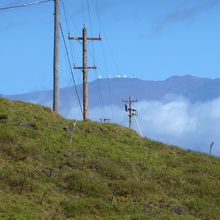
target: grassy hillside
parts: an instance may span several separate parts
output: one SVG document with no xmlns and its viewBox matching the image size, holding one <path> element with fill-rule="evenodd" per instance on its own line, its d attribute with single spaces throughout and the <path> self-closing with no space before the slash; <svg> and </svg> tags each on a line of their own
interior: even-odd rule
<svg viewBox="0 0 220 220">
<path fill-rule="evenodd" d="M 169 147 L 163 144 L 142 138 L 133 131 L 116 125 L 87 122 L 78 122 L 74 128 L 73 121 L 66 120 L 52 112 L 47 108 L 20 102 L 13 102 L 0 98 L 0 219 L 65 219 L 88 220 L 116 220 L 175 219 L 198 219 L 209 220 L 220 219 L 220 159 L 194 152 L 181 150 L 175 147 Z"/>
</svg>

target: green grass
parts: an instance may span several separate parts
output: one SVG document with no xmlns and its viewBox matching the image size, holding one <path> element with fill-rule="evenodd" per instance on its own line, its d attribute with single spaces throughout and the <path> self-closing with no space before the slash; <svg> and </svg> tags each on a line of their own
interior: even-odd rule
<svg viewBox="0 0 220 220">
<path fill-rule="evenodd" d="M 167 146 L 161 143 L 142 138 L 135 132 L 117 125 L 109 124 L 101 124 L 89 121 L 83 122 L 78 122 L 74 128 L 73 121 L 67 120 L 52 112 L 47 108 L 36 105 L 9 101 L 0 97 L 0 219 L 65 219 L 88 220 L 137 220 L 166 219 L 194 220 L 198 219 L 207 220 L 220 219 L 220 159 L 196 152 L 188 151 L 172 146 Z"/>
</svg>

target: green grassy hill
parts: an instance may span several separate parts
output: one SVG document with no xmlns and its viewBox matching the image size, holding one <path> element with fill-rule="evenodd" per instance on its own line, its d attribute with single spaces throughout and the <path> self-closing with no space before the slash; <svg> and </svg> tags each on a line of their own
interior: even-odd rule
<svg viewBox="0 0 220 220">
<path fill-rule="evenodd" d="M 90 122 L 77 122 L 75 126 L 73 121 L 67 120 L 52 112 L 47 108 L 36 105 L 10 101 L 0 98 L 0 219 L 48 219 L 109 220 L 182 219 L 198 219 L 209 220 L 220 219 L 220 159 L 203 154 L 184 150 L 147 139 L 142 138 L 134 131 L 115 125 Z"/>
</svg>

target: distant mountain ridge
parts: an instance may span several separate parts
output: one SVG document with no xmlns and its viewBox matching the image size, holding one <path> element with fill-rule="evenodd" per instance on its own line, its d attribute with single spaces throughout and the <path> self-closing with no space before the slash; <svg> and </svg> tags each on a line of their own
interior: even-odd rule
<svg viewBox="0 0 220 220">
<path fill-rule="evenodd" d="M 119 78 L 99 79 L 89 83 L 89 94 L 90 100 L 89 104 L 91 108 L 92 107 L 103 105 L 121 105 L 122 98 L 126 98 L 130 96 L 136 98 L 140 101 L 145 100 L 163 100 L 170 97 L 177 96 L 182 96 L 192 102 L 205 101 L 211 100 L 216 98 L 220 96 L 220 79 L 201 78 L 189 75 L 183 76 L 173 76 L 165 80 L 161 81 L 157 81 L 143 80 L 136 78 Z M 38 103 L 44 105 L 51 106 L 52 94 L 52 90 L 47 90 L 49 91 L 34 92 L 16 95 L 10 95 L 5 97 L 14 100 L 20 100 L 30 102 Z M 61 108 L 69 108 L 77 103 L 77 97 L 75 91 L 73 87 L 61 88 L 60 92 Z M 80 96 L 82 96 L 82 85 L 77 85 L 77 89 Z"/>
</svg>

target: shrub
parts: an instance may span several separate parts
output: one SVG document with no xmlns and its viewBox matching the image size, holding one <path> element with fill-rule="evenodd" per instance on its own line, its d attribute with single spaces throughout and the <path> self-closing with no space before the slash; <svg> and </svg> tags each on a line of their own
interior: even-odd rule
<svg viewBox="0 0 220 220">
<path fill-rule="evenodd" d="M 4 114 L 0 114 L 0 120 L 8 120 L 8 115 Z"/>
</svg>

